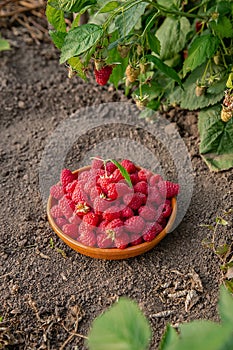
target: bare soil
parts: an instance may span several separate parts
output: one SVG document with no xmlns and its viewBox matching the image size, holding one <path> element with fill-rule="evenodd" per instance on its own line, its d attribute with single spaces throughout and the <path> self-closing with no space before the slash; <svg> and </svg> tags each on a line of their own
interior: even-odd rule
<svg viewBox="0 0 233 350">
<path fill-rule="evenodd" d="M 203 228 L 199 224 L 211 224 L 223 211 L 232 208 L 233 170 L 219 173 L 210 172 L 200 156 L 198 150 L 199 139 L 197 124 L 197 113 L 177 109 L 173 109 L 163 113 L 163 117 L 175 124 L 189 151 L 194 172 L 195 184 L 190 206 L 181 224 L 156 247 L 145 255 L 122 261 L 111 261 L 97 260 L 81 255 L 67 247 L 56 235 L 49 226 L 39 190 L 39 165 L 46 142 L 58 124 L 82 107 L 98 105 L 105 102 L 126 101 L 126 97 L 120 91 L 116 92 L 112 86 L 98 87 L 92 78 L 88 83 L 75 78 L 70 81 L 67 76 L 67 68 L 58 64 L 58 54 L 51 43 L 45 41 L 36 46 L 25 33 L 18 30 L 18 36 L 13 35 L 12 31 L 4 30 L 4 36 L 11 40 L 12 50 L 0 53 L 0 161 L 1 165 L 0 260 L 1 264 L 0 277 L 0 315 L 2 319 L 0 334 L 0 342 L 7 349 L 86 349 L 84 338 L 87 334 L 93 320 L 117 300 L 121 296 L 128 296 L 136 301 L 150 322 L 153 332 L 151 349 L 156 349 L 168 322 L 174 325 L 200 318 L 218 321 L 217 303 L 220 280 L 219 260 L 212 251 L 203 246 L 202 241 L 212 233 Z M 98 129 L 89 135 L 70 153 L 64 166 L 70 166 L 75 159 L 81 159 L 104 134 Z M 196 299 L 194 304 L 189 310 L 185 309 L 186 292 L 194 288 L 196 292 Z M 229 239 L 232 235 L 232 224 L 219 230 L 220 240 Z M 203 291 L 195 286 L 193 269 L 198 274 L 203 286 Z M 153 151 L 153 140 L 147 138 L 147 144 Z M 180 291 L 186 291 L 183 296 L 170 295 Z M 124 132 L 119 125 L 118 134 Z M 144 137 L 135 133 L 135 138 Z M 51 237 L 55 246 L 51 248 Z M 167 163 L 165 158 L 160 161 Z"/>
</svg>

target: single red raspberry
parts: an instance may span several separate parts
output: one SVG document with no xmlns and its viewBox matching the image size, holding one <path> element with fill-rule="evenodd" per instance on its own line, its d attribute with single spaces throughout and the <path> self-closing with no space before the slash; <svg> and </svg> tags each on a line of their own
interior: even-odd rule
<svg viewBox="0 0 233 350">
<path fill-rule="evenodd" d="M 136 193 L 132 195 L 130 193 L 128 196 L 128 194 L 123 197 L 123 200 L 125 204 L 133 210 L 138 210 L 142 205 L 146 203 L 146 196 L 144 194 L 140 193 Z"/>
<path fill-rule="evenodd" d="M 65 189 L 68 184 L 69 183 L 73 182 L 74 179 L 75 181 L 75 175 L 68 169 L 63 169 L 60 176 L 60 181 L 64 190 L 65 190 Z"/>
<path fill-rule="evenodd" d="M 137 192 L 143 193 L 143 194 L 147 195 L 148 193 L 148 185 L 145 181 L 141 181 L 137 183 L 134 187 L 134 191 Z"/>
<path fill-rule="evenodd" d="M 202 22 L 201 21 L 197 21 L 195 24 L 195 29 L 197 33 L 202 29 Z"/>
<path fill-rule="evenodd" d="M 90 212 L 91 208 L 90 207 L 86 202 L 82 201 L 81 201 L 77 203 L 75 207 L 75 213 L 80 216 L 81 216 L 81 217 L 89 212 Z"/>
<path fill-rule="evenodd" d="M 101 168 L 103 165 L 103 160 L 100 158 L 97 157 L 93 159 L 91 164 L 91 168 L 94 169 L 101 169 Z"/>
<path fill-rule="evenodd" d="M 112 183 L 113 183 L 112 178 L 110 177 L 101 177 L 97 180 L 97 184 L 101 187 L 103 193 L 107 195 L 108 193 L 108 185 Z"/>
<path fill-rule="evenodd" d="M 162 226 L 161 225 L 157 223 L 153 224 L 154 223 L 148 223 L 145 228 L 142 235 L 143 239 L 148 242 L 153 240 L 162 230 Z"/>
<path fill-rule="evenodd" d="M 96 186 L 92 188 L 90 192 L 90 201 L 93 203 L 96 198 L 102 198 L 102 194 L 104 199 L 105 197 L 105 196 L 102 192 L 102 190 L 100 186 Z"/>
<path fill-rule="evenodd" d="M 112 182 L 117 182 L 115 183 L 119 182 L 119 181 L 124 179 L 124 178 L 119 169 L 117 169 L 113 172 L 112 177 Z"/>
<path fill-rule="evenodd" d="M 118 197 L 117 189 L 116 188 L 116 184 L 114 183 L 109 183 L 111 184 L 107 185 L 107 197 L 112 200 L 116 200 Z"/>
<path fill-rule="evenodd" d="M 130 245 L 133 246 L 141 244 L 143 241 L 143 239 L 141 235 L 139 234 L 134 233 L 130 235 Z"/>
<path fill-rule="evenodd" d="M 154 187 L 149 186 L 148 189 L 148 202 L 154 203 L 157 207 L 158 206 L 165 202 L 165 197 L 162 197 L 162 196 L 159 191 L 157 187 L 154 186 Z"/>
<path fill-rule="evenodd" d="M 155 174 L 151 176 L 149 180 L 149 184 L 152 186 L 154 186 L 160 181 L 162 181 L 162 179 L 161 175 L 157 174 Z"/>
<path fill-rule="evenodd" d="M 125 182 L 122 181 L 115 184 L 118 196 L 120 198 L 127 194 L 133 194 L 133 189 L 128 186 Z"/>
<path fill-rule="evenodd" d="M 84 180 L 85 182 L 85 183 L 90 179 L 91 175 L 89 171 L 85 171 L 81 172 L 78 176 L 78 180 L 81 181 L 79 180 Z"/>
<path fill-rule="evenodd" d="M 115 164 L 110 161 L 106 163 L 105 168 L 106 166 L 106 171 L 110 174 L 112 174 L 117 168 Z"/>
<path fill-rule="evenodd" d="M 174 183 L 169 181 L 160 181 L 158 184 L 158 188 L 161 194 L 166 196 L 166 198 L 171 198 L 177 196 L 179 192 L 179 184 Z"/>
<path fill-rule="evenodd" d="M 69 222 L 72 224 L 74 224 L 79 225 L 82 221 L 80 217 L 75 213 L 72 215 L 73 216 L 69 218 Z"/>
<path fill-rule="evenodd" d="M 50 211 L 51 216 L 54 218 L 56 218 L 63 217 L 63 213 L 61 209 L 58 205 L 56 205 L 52 207 Z"/>
<path fill-rule="evenodd" d="M 84 202 L 88 202 L 88 197 L 84 191 L 81 187 L 79 183 L 78 183 L 75 188 L 72 195 L 72 199 L 74 202 L 75 203 Z"/>
<path fill-rule="evenodd" d="M 78 183 L 78 182 L 79 181 L 75 180 L 72 182 L 67 184 L 66 188 L 66 192 L 69 193 L 73 193 L 75 188 Z"/>
<path fill-rule="evenodd" d="M 74 224 L 67 224 L 63 226 L 62 229 L 64 233 L 74 239 L 76 239 L 78 236 L 78 226 Z"/>
<path fill-rule="evenodd" d="M 161 227 L 164 228 L 166 227 L 167 223 L 166 219 L 162 216 L 164 215 L 162 215 L 157 219 L 157 223 L 160 224 Z"/>
<path fill-rule="evenodd" d="M 138 172 L 136 172 L 131 174 L 130 173 L 130 178 L 133 185 L 137 184 L 139 181 Z"/>
<path fill-rule="evenodd" d="M 97 84 L 102 85 L 106 85 L 112 72 L 112 66 L 108 65 L 105 66 L 100 69 L 101 70 L 94 69 L 94 73 Z"/>
<path fill-rule="evenodd" d="M 119 219 L 121 216 L 121 209 L 117 206 L 112 206 L 110 207 L 103 212 L 103 216 L 104 220 L 111 221 L 115 219 Z"/>
<path fill-rule="evenodd" d="M 145 226 L 145 221 L 139 216 L 133 216 L 126 220 L 124 224 L 125 228 L 128 232 L 135 233 L 142 233 L 143 230 Z"/>
<path fill-rule="evenodd" d="M 146 221 L 154 221 L 156 220 L 157 212 L 155 208 L 151 205 L 148 204 L 148 205 L 143 206 L 139 208 L 138 212 L 141 217 Z"/>
<path fill-rule="evenodd" d="M 127 248 L 128 245 L 130 240 L 128 234 L 124 232 L 123 232 L 117 236 L 116 237 L 114 242 L 116 247 L 119 249 L 123 249 Z"/>
<path fill-rule="evenodd" d="M 166 202 L 159 207 L 159 211 L 161 210 L 162 215 L 164 218 L 168 218 L 171 215 L 172 209 L 169 203 Z"/>
<path fill-rule="evenodd" d="M 94 232 L 92 231 L 88 231 L 88 230 L 84 233 L 86 234 L 80 234 L 79 239 L 78 237 L 79 242 L 86 246 L 93 247 L 96 245 L 96 236 Z"/>
<path fill-rule="evenodd" d="M 121 215 L 123 219 L 126 219 L 131 217 L 134 216 L 133 210 L 129 207 L 124 205 L 122 205 L 121 211 Z"/>
<path fill-rule="evenodd" d="M 129 174 L 135 173 L 137 169 L 136 168 L 133 162 L 127 159 L 125 159 L 121 161 L 121 165 L 126 169 Z"/>
<path fill-rule="evenodd" d="M 152 172 L 148 170 L 143 168 L 144 169 L 141 169 L 138 173 L 138 177 L 140 181 L 143 181 L 148 182 L 151 176 L 152 176 Z"/>
<path fill-rule="evenodd" d="M 96 182 L 94 179 L 89 179 L 84 186 L 84 192 L 89 195 L 90 195 L 90 193 L 93 187 L 94 189 Z"/>
<path fill-rule="evenodd" d="M 106 226 L 110 223 L 106 220 L 103 220 L 103 222 L 102 220 L 97 228 L 98 235 L 99 234 L 104 233 L 105 235 L 106 231 Z"/>
<path fill-rule="evenodd" d="M 59 228 L 61 228 L 65 225 L 69 223 L 68 222 L 65 218 L 61 217 L 56 219 L 56 223 Z"/>
<path fill-rule="evenodd" d="M 111 205 L 110 201 L 108 201 L 102 198 L 98 197 L 97 196 L 94 200 L 93 205 L 94 212 L 99 215 L 103 215 L 101 214 Z"/>
<path fill-rule="evenodd" d="M 54 198 L 58 200 L 62 198 L 64 194 L 64 190 L 63 190 L 62 186 L 58 185 L 53 185 L 50 189 L 50 195 Z"/>
<path fill-rule="evenodd" d="M 106 234 L 114 240 L 115 238 L 123 232 L 123 226 L 124 224 L 122 220 L 118 219 L 114 219 L 106 225 L 105 230 Z"/>
<path fill-rule="evenodd" d="M 101 233 L 97 235 L 97 245 L 98 247 L 103 249 L 104 248 L 111 248 L 113 246 L 113 242 L 112 238 L 108 236 L 104 233 Z"/>
<path fill-rule="evenodd" d="M 59 207 L 61 210 L 64 216 L 69 220 L 70 217 L 72 216 L 75 209 L 74 204 L 69 198 L 68 200 L 65 196 L 61 198 L 58 203 Z"/>
<path fill-rule="evenodd" d="M 97 227 L 99 223 L 100 219 L 99 215 L 98 215 L 94 213 L 90 212 L 86 214 L 83 217 L 83 222 L 84 222 L 89 225 L 95 227 Z"/>
</svg>

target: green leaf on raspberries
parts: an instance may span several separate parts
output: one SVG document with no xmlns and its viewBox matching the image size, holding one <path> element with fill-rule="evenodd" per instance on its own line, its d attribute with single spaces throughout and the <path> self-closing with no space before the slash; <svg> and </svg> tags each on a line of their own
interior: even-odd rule
<svg viewBox="0 0 233 350">
<path fill-rule="evenodd" d="M 133 187 L 130 177 L 129 173 L 127 171 L 120 163 L 113 159 L 109 159 L 109 161 L 110 161 L 114 164 L 115 164 L 117 168 L 118 168 L 122 175 L 125 179 L 128 184 L 131 188 Z"/>
<path fill-rule="evenodd" d="M 163 335 L 159 345 L 159 350 L 163 350 L 170 349 L 168 348 L 176 343 L 179 339 L 178 333 L 176 331 L 172 326 L 168 324 L 166 328 L 165 332 Z"/>
<path fill-rule="evenodd" d="M 119 35 L 121 37 L 123 37 L 130 33 L 130 32 L 135 26 L 141 17 L 143 15 L 148 4 L 144 2 L 140 3 L 137 3 L 131 7 L 127 10 L 122 10 L 122 13 L 118 15 L 115 19 L 114 23 L 116 28 L 118 29 Z"/>
<path fill-rule="evenodd" d="M 95 0 L 50 0 L 48 4 L 58 10 L 62 10 L 64 12 L 73 12 L 78 13 L 83 9 L 88 6 L 96 4 L 97 1 Z"/>
<path fill-rule="evenodd" d="M 202 111 L 199 113 L 198 126 L 201 141 L 200 144 L 200 152 L 202 157 L 212 171 L 218 171 L 225 170 L 229 169 L 233 167 L 233 137 L 232 139 L 233 131 L 233 118 L 226 123 L 220 119 L 221 107 L 220 105 Z"/>
<path fill-rule="evenodd" d="M 167 17 L 157 31 L 156 36 L 159 40 L 161 44 L 160 58 L 163 60 L 170 59 L 176 54 L 183 50 L 186 44 L 186 37 L 191 28 L 190 23 L 188 19 L 184 17 L 179 18 L 181 19 L 171 17 Z"/>
<path fill-rule="evenodd" d="M 142 94 L 143 95 L 148 95 L 149 100 L 150 99 L 153 99 L 159 96 L 163 90 L 163 87 L 158 83 L 160 82 L 154 81 L 152 80 L 148 86 L 148 84 L 144 84 L 139 88 L 134 91 L 134 94 L 140 96 L 140 89 Z"/>
<path fill-rule="evenodd" d="M 49 5 L 49 2 L 46 8 L 46 16 L 48 21 L 54 28 L 56 30 L 59 32 L 66 32 L 66 25 L 64 16 L 64 12 L 60 10 L 58 10 Z"/>
<path fill-rule="evenodd" d="M 218 21 L 213 21 L 209 22 L 209 25 L 212 31 L 217 35 L 222 38 L 229 38 L 233 37 L 233 29 L 232 22 L 229 18 L 225 17 L 220 17 L 216 20 Z"/>
<path fill-rule="evenodd" d="M 88 335 L 87 345 L 89 350 L 117 350 L 121 349 L 127 350 L 144 349 L 148 348 L 151 336 L 151 329 L 148 321 L 134 301 L 126 298 L 120 298 L 118 302 L 114 304 L 111 308 L 99 316 L 94 320 L 90 331 Z"/>
<path fill-rule="evenodd" d="M 80 59 L 78 58 L 80 57 L 73 57 L 71 58 L 67 61 L 70 66 L 71 66 L 73 70 L 77 72 L 78 76 L 82 78 L 83 80 L 87 80 L 86 74 L 85 74 L 84 70 L 84 66 Z"/>
<path fill-rule="evenodd" d="M 85 24 L 75 28 L 69 31 L 66 37 L 63 45 L 61 49 L 61 53 L 60 62 L 62 64 L 70 58 L 74 56 L 77 56 L 81 54 L 86 51 L 98 42 L 98 40 L 102 37 L 103 33 L 103 27 L 93 24 Z"/>
<path fill-rule="evenodd" d="M 148 41 L 150 48 L 154 53 L 159 55 L 160 53 L 161 45 L 159 40 L 154 34 L 149 31 L 148 30 L 147 35 Z"/>
<path fill-rule="evenodd" d="M 153 62 L 156 67 L 167 76 L 171 78 L 177 82 L 181 87 L 182 85 L 182 84 L 181 80 L 178 75 L 174 69 L 168 66 L 157 57 L 152 55 L 147 55 L 145 56 L 149 62 Z"/>
<path fill-rule="evenodd" d="M 218 47 L 220 42 L 218 38 L 217 37 L 210 34 L 206 34 L 206 35 L 199 36 L 195 38 L 191 45 L 190 49 L 188 51 L 188 56 L 186 60 L 184 61 L 183 70 L 184 75 L 185 75 L 190 71 L 192 71 L 203 63 L 208 59 L 213 56 L 216 51 Z"/>
<path fill-rule="evenodd" d="M 58 49 L 61 49 L 64 43 L 65 38 L 67 34 L 66 32 L 51 31 L 50 29 L 49 34 L 54 44 Z"/>
</svg>

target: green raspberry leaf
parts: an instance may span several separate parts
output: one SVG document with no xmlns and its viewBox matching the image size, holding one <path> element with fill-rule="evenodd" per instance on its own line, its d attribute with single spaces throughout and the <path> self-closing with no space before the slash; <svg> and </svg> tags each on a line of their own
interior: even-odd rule
<svg viewBox="0 0 233 350">
<path fill-rule="evenodd" d="M 179 338 L 178 334 L 174 328 L 170 325 L 168 324 L 166 328 L 165 333 L 164 333 L 160 343 L 159 346 L 159 350 L 165 350 L 169 349 L 169 347 L 179 340 Z"/>
<path fill-rule="evenodd" d="M 217 37 L 210 34 L 206 34 L 195 38 L 191 45 L 190 49 L 188 51 L 188 56 L 186 60 L 184 61 L 183 70 L 184 76 L 190 71 L 192 71 L 203 63 L 208 59 L 213 56 L 216 51 L 218 47 L 220 42 L 218 38 Z"/>
<path fill-rule="evenodd" d="M 199 113 L 198 126 L 201 141 L 200 144 L 200 152 L 202 157 L 212 171 L 218 171 L 225 170 L 229 169 L 233 167 L 233 137 L 232 139 L 233 131 L 233 118 L 226 123 L 220 119 L 221 107 L 222 106 L 218 105 L 208 109 L 204 110 Z"/>
<path fill-rule="evenodd" d="M 10 50 L 10 45 L 8 41 L 4 39 L 1 38 L 1 33 L 0 36 L 0 53 L 1 51 Z"/>
<path fill-rule="evenodd" d="M 146 350 L 148 348 L 151 337 L 151 331 L 149 323 L 135 302 L 126 298 L 120 298 L 120 300 L 104 313 L 95 319 L 88 335 L 88 349 L 93 350 L 132 350 L 141 349 Z"/>
<path fill-rule="evenodd" d="M 161 46 L 159 39 L 153 34 L 149 31 L 148 30 L 147 35 L 148 41 L 150 48 L 154 53 L 159 55 L 160 54 Z"/>
<path fill-rule="evenodd" d="M 157 37 L 161 45 L 160 57 L 163 61 L 172 58 L 176 54 L 183 50 L 186 44 L 186 37 L 190 30 L 190 23 L 188 19 L 184 17 L 179 18 L 181 19 L 171 17 L 167 17 L 159 28 L 156 33 L 156 37 Z"/>
<path fill-rule="evenodd" d="M 95 0 L 51 0 L 50 2 L 49 0 L 49 5 L 53 7 L 58 10 L 62 10 L 64 12 L 73 12 L 78 13 L 83 9 L 88 6 L 96 4 L 98 2 Z"/>
<path fill-rule="evenodd" d="M 155 56 L 151 55 L 147 55 L 145 56 L 149 62 L 153 62 L 156 67 L 163 73 L 167 76 L 173 79 L 174 80 L 182 87 L 182 83 L 180 78 L 174 69 L 165 64 L 165 63 Z"/>
<path fill-rule="evenodd" d="M 80 59 L 78 58 L 80 57 L 73 57 L 71 58 L 67 61 L 70 66 L 71 66 L 73 70 L 77 72 L 78 76 L 80 76 L 83 80 L 87 80 L 86 76 L 84 72 L 84 66 Z"/>
<path fill-rule="evenodd" d="M 61 49 L 64 43 L 65 38 L 67 34 L 66 32 L 52 31 L 50 29 L 49 34 L 54 44 L 58 49 Z"/>
<path fill-rule="evenodd" d="M 217 21 L 211 21 L 209 24 L 209 25 L 213 32 L 214 32 L 221 38 L 232 38 L 233 36 L 233 29 L 232 22 L 229 18 L 225 17 L 219 17 Z"/>
<path fill-rule="evenodd" d="M 110 159 L 111 162 L 116 165 L 117 169 L 118 168 L 122 175 L 125 179 L 128 184 L 131 188 L 133 187 L 130 177 L 129 173 L 127 171 L 120 163 L 113 159 Z"/>
<path fill-rule="evenodd" d="M 103 27 L 93 24 L 85 24 L 75 28 L 69 31 L 64 41 L 61 51 L 60 64 L 64 63 L 66 61 L 70 58 L 81 54 L 86 51 L 90 48 L 94 46 L 103 35 Z"/>
<path fill-rule="evenodd" d="M 48 4 L 46 8 L 46 16 L 49 23 L 53 26 L 56 31 L 61 32 L 66 32 L 66 25 L 64 16 L 64 12 L 60 10 L 58 10 Z"/>
<path fill-rule="evenodd" d="M 218 307 L 222 323 L 228 325 L 232 325 L 233 323 L 233 299 L 232 295 L 228 292 L 224 286 L 221 286 L 220 293 L 220 297 L 218 305 Z"/>
</svg>

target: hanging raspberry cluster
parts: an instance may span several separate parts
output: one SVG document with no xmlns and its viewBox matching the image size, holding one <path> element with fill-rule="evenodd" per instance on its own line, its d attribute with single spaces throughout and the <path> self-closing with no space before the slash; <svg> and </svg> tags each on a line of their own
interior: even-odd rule
<svg viewBox="0 0 233 350">
<path fill-rule="evenodd" d="M 224 97 L 221 113 L 221 120 L 225 122 L 227 122 L 232 118 L 233 114 L 233 92 L 232 94 L 231 89 L 229 89 L 225 91 L 225 99 Z"/>
</svg>

